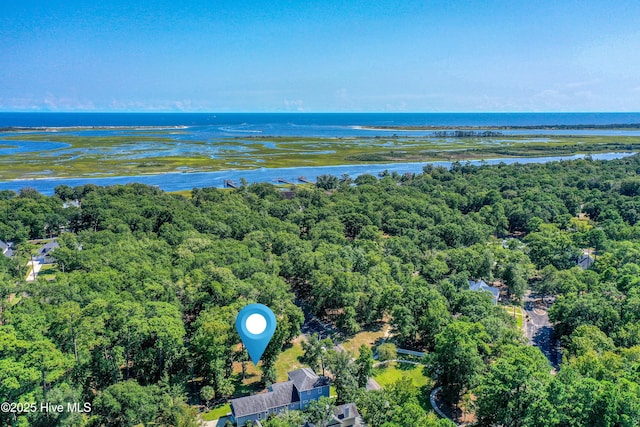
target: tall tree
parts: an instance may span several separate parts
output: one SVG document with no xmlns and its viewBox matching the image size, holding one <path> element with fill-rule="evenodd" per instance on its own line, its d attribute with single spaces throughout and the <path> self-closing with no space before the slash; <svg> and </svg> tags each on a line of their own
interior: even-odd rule
<svg viewBox="0 0 640 427">
<path fill-rule="evenodd" d="M 527 282 L 526 271 L 517 264 L 510 263 L 504 268 L 503 278 L 508 290 L 510 296 L 518 300 L 522 299 L 525 293 L 527 286 Z"/>
<path fill-rule="evenodd" d="M 445 327 L 441 333 L 436 336 L 434 351 L 426 356 L 427 370 L 434 379 L 437 385 L 442 386 L 445 397 L 450 401 L 457 405 L 463 393 L 476 385 L 479 377 L 484 368 L 483 355 L 487 355 L 489 337 L 481 323 L 472 323 L 461 321 L 454 321 Z"/>
<path fill-rule="evenodd" d="M 358 385 L 350 353 L 346 351 L 340 351 L 332 350 L 329 362 L 329 367 L 334 378 L 333 383 L 335 385 L 337 396 L 336 402 L 339 404 L 347 403 L 354 400 L 356 390 Z"/>
<path fill-rule="evenodd" d="M 369 378 L 373 372 L 373 364 L 374 360 L 372 350 L 366 345 L 364 344 L 359 347 L 359 355 L 355 362 L 356 373 L 356 377 L 358 386 L 362 388 L 366 386 Z"/>
<path fill-rule="evenodd" d="M 334 406 L 329 398 L 323 396 L 318 400 L 312 400 L 309 405 L 305 411 L 305 418 L 310 422 L 319 427 L 326 427 L 331 419 L 333 414 L 333 410 Z"/>
<path fill-rule="evenodd" d="M 334 189 L 338 187 L 339 181 L 338 177 L 331 175 L 324 174 L 320 175 L 316 178 L 316 187 L 326 190 L 330 190 Z"/>
<path fill-rule="evenodd" d="M 482 426 L 495 426 L 516 427 L 533 425 L 547 397 L 547 388 L 551 380 L 551 367 L 545 357 L 538 348 L 525 346 L 510 346 L 502 350 L 502 354 L 496 361 L 492 363 L 487 374 L 481 377 L 478 387 L 474 389 L 476 413 L 478 424 Z"/>
<path fill-rule="evenodd" d="M 316 372 L 321 371 L 324 376 L 329 354 L 327 351 L 334 347 L 330 338 L 326 338 L 322 340 L 318 339 L 318 334 L 314 333 L 308 337 L 309 338 L 301 343 L 303 351 L 302 361 L 311 367 Z"/>
</svg>

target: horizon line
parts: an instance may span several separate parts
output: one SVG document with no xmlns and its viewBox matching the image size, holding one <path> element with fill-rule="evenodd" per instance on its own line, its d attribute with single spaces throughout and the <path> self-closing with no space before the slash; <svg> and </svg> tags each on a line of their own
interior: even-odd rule
<svg viewBox="0 0 640 427">
<path fill-rule="evenodd" d="M 71 110 L 57 111 L 45 110 L 35 111 L 31 110 L 27 111 L 23 110 L 11 111 L 0 110 L 0 114 L 304 114 L 411 114 L 640 114 L 640 111 L 176 111 L 172 110 L 160 111 L 139 110 L 127 111 L 120 111 L 106 110 L 102 111 L 92 110 Z"/>
</svg>

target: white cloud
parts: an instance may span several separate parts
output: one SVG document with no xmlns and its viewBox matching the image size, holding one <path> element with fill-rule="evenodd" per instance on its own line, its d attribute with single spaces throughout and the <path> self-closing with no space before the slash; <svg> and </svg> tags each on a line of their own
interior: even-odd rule
<svg viewBox="0 0 640 427">
<path fill-rule="evenodd" d="M 0 109 L 7 111 L 93 111 L 97 110 L 94 102 L 85 100 L 80 100 L 74 97 L 62 97 L 47 93 L 44 97 L 40 98 L 34 97 L 10 98 L 0 98 Z"/>
<path fill-rule="evenodd" d="M 306 111 L 304 105 L 304 101 L 299 99 L 295 100 L 292 100 L 286 99 L 282 102 L 284 102 L 285 108 L 288 111 L 293 111 L 302 112 Z"/>
<path fill-rule="evenodd" d="M 404 112 L 408 111 L 408 106 L 407 102 L 401 101 L 402 102 L 394 103 L 389 103 L 385 104 L 384 109 L 385 112 Z"/>
<path fill-rule="evenodd" d="M 600 83 L 601 79 L 594 79 L 586 81 L 571 82 L 564 84 L 564 87 L 569 89 L 580 88 L 588 86 L 592 86 L 598 83 Z"/>
</svg>

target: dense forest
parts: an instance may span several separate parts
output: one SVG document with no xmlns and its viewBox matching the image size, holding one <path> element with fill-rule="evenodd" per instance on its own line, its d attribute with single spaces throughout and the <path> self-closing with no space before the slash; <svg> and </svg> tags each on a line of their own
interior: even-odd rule
<svg viewBox="0 0 640 427">
<path fill-rule="evenodd" d="M 640 426 L 640 156 L 606 162 L 587 160 L 543 164 L 480 166 L 456 163 L 449 169 L 427 166 L 421 174 L 318 178 L 317 184 L 284 189 L 268 184 L 246 184 L 234 190 L 198 188 L 187 194 L 169 194 L 145 185 L 58 187 L 53 197 L 46 197 L 31 189 L 0 192 L 0 240 L 14 242 L 14 256 L 0 258 L 0 400 L 6 402 L 90 402 L 91 413 L 0 412 L 1 425 L 66 426 L 198 425 L 196 408 L 205 390 L 217 402 L 243 393 L 231 377 L 233 362 L 247 361 L 234 328 L 235 315 L 245 304 L 257 302 L 270 306 L 278 317 L 278 328 L 261 361 L 262 383 L 268 385 L 277 380 L 274 365 L 279 353 L 300 333 L 306 311 L 334 325 L 346 337 L 379 322 L 389 322 L 396 345 L 425 352 L 425 369 L 450 405 L 473 411 L 478 426 Z M 339 403 L 355 401 L 368 426 L 401 427 L 450 425 L 426 410 L 425 396 L 403 382 L 383 390 L 364 392 L 361 365 L 337 354 L 329 362 Z M 501 283 L 505 299 L 522 305 L 527 289 L 554 302 L 548 312 L 562 349 L 562 364 L 555 370 L 539 349 L 529 345 L 513 318 L 487 294 L 468 290 L 470 278 Z M 31 240 L 56 237 L 61 247 L 54 251 L 55 274 L 26 283 L 27 263 L 36 245 Z M 298 426 L 302 419 L 295 413 L 266 422 L 267 427 Z M 587 270 L 575 265 L 584 248 L 594 251 L 595 263 Z"/>
</svg>

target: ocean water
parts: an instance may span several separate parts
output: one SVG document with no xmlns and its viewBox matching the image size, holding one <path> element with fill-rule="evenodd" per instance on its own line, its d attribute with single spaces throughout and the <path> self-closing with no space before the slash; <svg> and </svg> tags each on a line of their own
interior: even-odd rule
<svg viewBox="0 0 640 427">
<path fill-rule="evenodd" d="M 360 129 L 372 126 L 512 126 L 636 124 L 640 122 L 640 113 L 0 113 L 0 127 L 150 127 L 187 127 L 191 129 L 204 131 L 220 136 L 237 136 L 257 134 L 273 136 L 293 135 L 298 136 L 340 136 L 385 134 L 385 131 Z"/>
</svg>

